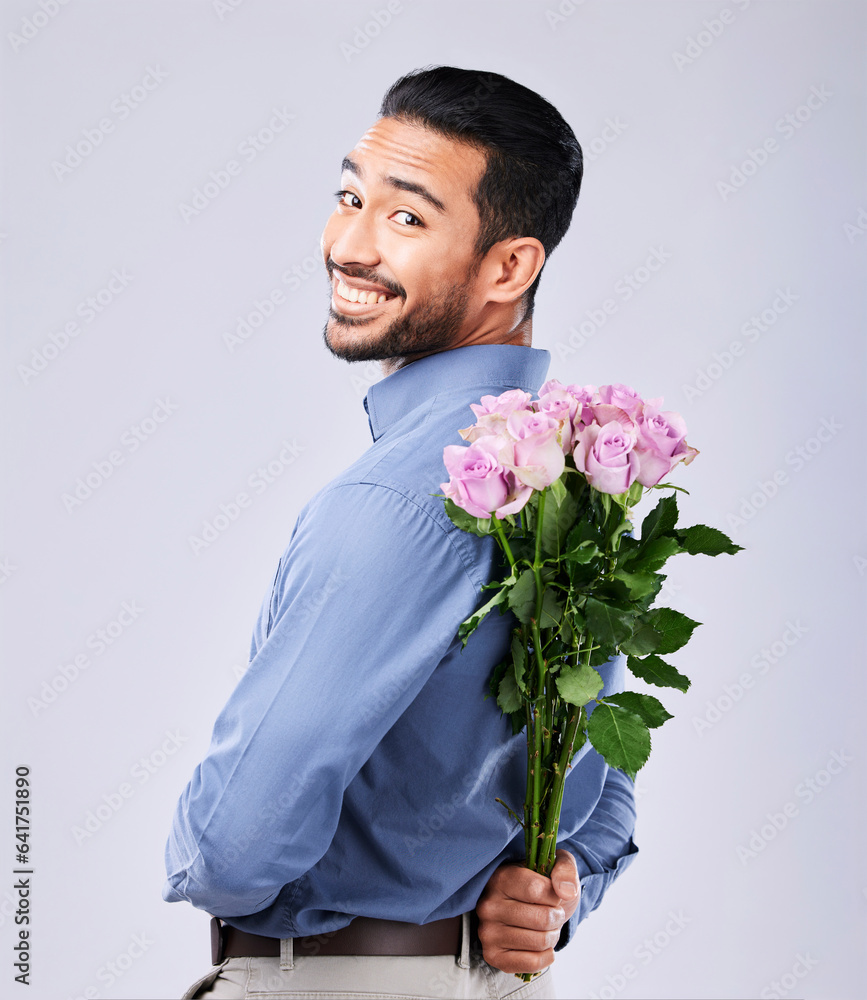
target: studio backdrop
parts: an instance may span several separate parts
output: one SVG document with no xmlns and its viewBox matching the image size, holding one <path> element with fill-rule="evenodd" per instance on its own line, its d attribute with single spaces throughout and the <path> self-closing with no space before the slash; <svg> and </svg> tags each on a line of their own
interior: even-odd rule
<svg viewBox="0 0 867 1000">
<path fill-rule="evenodd" d="M 863 513 L 865 166 L 864 50 L 867 9 L 860 3 L 801 0 L 443 2 L 439 0 L 4 0 L 1 9 L 4 511 L 0 544 L 0 606 L 3 618 L 3 884 L 0 888 L 3 995 L 42 1000 L 176 997 L 209 966 L 208 917 L 187 905 L 162 902 L 163 850 L 176 800 L 207 748 L 214 719 L 246 667 L 252 625 L 302 504 L 370 444 L 363 398 L 379 366 L 335 361 L 321 343 L 329 295 L 318 247 L 344 157 L 372 122 L 386 87 L 410 69 L 440 63 L 503 73 L 543 94 L 571 123 L 586 153 L 585 180 L 570 232 L 546 265 L 537 297 L 533 343 L 552 352 L 550 375 L 570 384 L 622 382 L 682 413 L 700 457 L 677 477 L 683 521 L 716 524 L 745 549 L 734 558 L 677 557 L 662 599 L 703 624 L 674 662 L 695 680 L 689 692 L 662 694 L 674 718 L 654 735 L 654 755 L 637 780 L 639 857 L 554 963 L 562 998 L 862 997 L 867 889 L 864 855 L 864 597 L 867 554 Z"/>
</svg>

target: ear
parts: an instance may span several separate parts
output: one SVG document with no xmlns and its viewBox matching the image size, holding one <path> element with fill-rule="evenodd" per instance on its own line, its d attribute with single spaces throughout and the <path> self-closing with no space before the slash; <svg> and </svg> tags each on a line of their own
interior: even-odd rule
<svg viewBox="0 0 867 1000">
<path fill-rule="evenodd" d="M 487 299 L 491 302 L 504 303 L 517 301 L 530 287 L 544 264 L 545 252 L 543 245 L 538 239 L 531 237 L 520 237 L 500 241 L 491 248 L 486 256 L 484 267 L 485 274 Z"/>
</svg>

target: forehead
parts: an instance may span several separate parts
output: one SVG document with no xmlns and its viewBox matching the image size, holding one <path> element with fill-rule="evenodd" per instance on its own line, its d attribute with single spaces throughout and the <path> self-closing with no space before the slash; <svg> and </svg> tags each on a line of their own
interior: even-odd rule
<svg viewBox="0 0 867 1000">
<path fill-rule="evenodd" d="M 391 118 L 381 118 L 365 132 L 349 155 L 349 159 L 361 169 L 364 182 L 373 181 L 385 183 L 394 178 L 422 185 L 442 202 L 447 212 L 474 206 L 472 195 L 486 167 L 486 158 L 480 150 L 466 143 L 449 138 L 421 125 L 407 123 Z"/>
</svg>

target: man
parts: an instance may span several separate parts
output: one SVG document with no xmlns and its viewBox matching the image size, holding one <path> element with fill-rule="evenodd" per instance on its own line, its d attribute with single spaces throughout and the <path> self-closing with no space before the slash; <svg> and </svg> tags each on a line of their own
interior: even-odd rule
<svg viewBox="0 0 867 1000">
<path fill-rule="evenodd" d="M 560 114 L 539 95 L 502 76 L 440 66 L 403 77 L 386 93 L 378 119 L 343 161 L 341 188 L 321 240 L 332 296 L 324 336 L 331 353 L 350 361 L 378 359 L 386 376 L 364 399 L 374 443 L 369 450 L 310 501 L 299 517 L 254 632 L 250 665 L 215 724 L 212 745 L 180 799 L 167 849 L 166 900 L 186 900 L 214 915 L 214 968 L 185 996 L 553 996 L 549 966 L 635 853 L 633 784 L 585 745 L 566 781 L 557 862 L 549 878 L 522 867 L 523 831 L 495 799 L 520 807 L 526 782 L 525 735 L 515 735 L 486 690 L 491 670 L 508 651 L 511 616 L 489 616 L 462 653 L 457 627 L 480 603 L 481 589 L 496 570 L 494 543 L 456 530 L 436 495 L 445 476 L 441 452 L 472 419 L 469 403 L 516 388 L 534 392 L 544 380 L 550 355 L 531 347 L 533 300 L 543 265 L 569 226 L 582 178 L 581 148 Z M 621 662 L 601 667 L 608 694 L 623 683 Z M 543 972 L 522 986 L 520 972 Z"/>
</svg>

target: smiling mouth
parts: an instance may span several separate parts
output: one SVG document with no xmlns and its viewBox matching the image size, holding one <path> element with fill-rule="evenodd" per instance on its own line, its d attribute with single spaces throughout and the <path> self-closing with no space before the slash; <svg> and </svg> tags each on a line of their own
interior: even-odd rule
<svg viewBox="0 0 867 1000">
<path fill-rule="evenodd" d="M 365 311 L 383 304 L 395 298 L 395 294 L 378 289 L 363 289 L 348 285 L 337 278 L 333 285 L 333 305 L 343 310 L 347 307 L 350 313 Z"/>
</svg>

